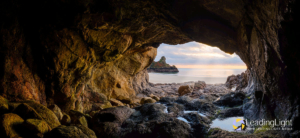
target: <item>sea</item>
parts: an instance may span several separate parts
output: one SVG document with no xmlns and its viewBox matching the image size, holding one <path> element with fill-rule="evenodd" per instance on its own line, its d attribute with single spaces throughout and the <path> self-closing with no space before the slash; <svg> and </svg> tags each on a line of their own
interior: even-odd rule
<svg viewBox="0 0 300 138">
<path fill-rule="evenodd" d="M 149 73 L 149 82 L 154 83 L 180 83 L 192 81 L 205 81 L 207 85 L 208 84 L 214 84 L 225 83 L 227 79 L 228 76 L 233 75 L 241 74 L 243 72 L 247 70 L 245 69 L 204 69 L 184 68 L 178 68 L 179 72 L 177 73 L 152 73 L 154 72 Z"/>
</svg>

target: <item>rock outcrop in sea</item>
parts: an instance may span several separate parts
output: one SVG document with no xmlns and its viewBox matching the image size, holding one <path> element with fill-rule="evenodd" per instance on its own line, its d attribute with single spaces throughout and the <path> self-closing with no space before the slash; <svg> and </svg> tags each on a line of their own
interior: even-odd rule
<svg viewBox="0 0 300 138">
<path fill-rule="evenodd" d="M 151 63 L 151 64 L 147 69 L 148 72 L 163 72 L 174 73 L 179 72 L 179 71 L 174 64 L 173 66 L 172 66 L 166 63 L 166 59 L 163 55 L 160 60 L 157 62 L 155 62 L 155 61 Z"/>
</svg>

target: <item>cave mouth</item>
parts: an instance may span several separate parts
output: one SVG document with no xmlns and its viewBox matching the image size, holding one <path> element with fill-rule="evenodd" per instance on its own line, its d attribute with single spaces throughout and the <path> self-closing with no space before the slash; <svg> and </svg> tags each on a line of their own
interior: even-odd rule
<svg viewBox="0 0 300 138">
<path fill-rule="evenodd" d="M 162 66 L 160 62 L 165 57 L 166 64 L 171 66 L 175 65 L 179 72 L 175 72 L 172 70 L 153 71 L 149 72 L 149 82 L 154 83 L 180 83 L 192 81 L 204 81 L 209 84 L 225 83 L 228 76 L 241 74 L 241 73 L 246 71 L 247 67 L 246 65 L 236 53 L 228 54 L 216 47 L 211 46 L 193 41 L 183 44 L 174 45 L 162 44 L 158 47 L 157 51 L 157 55 L 154 61 L 156 67 Z M 152 68 L 152 64 L 151 66 L 148 68 Z"/>
</svg>

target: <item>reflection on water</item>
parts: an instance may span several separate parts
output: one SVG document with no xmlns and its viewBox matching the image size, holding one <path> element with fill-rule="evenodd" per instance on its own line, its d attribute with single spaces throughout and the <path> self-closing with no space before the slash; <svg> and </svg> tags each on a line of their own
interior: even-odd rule
<svg viewBox="0 0 300 138">
<path fill-rule="evenodd" d="M 236 119 L 242 119 L 242 120 L 245 118 L 241 117 L 229 117 L 231 118 L 222 119 L 224 120 L 218 119 L 216 119 L 212 121 L 211 128 L 216 128 L 216 127 L 220 128 L 224 130 L 230 131 L 234 131 L 233 125 L 238 126 L 239 126 L 243 123 L 239 122 L 236 122 Z"/>
<path fill-rule="evenodd" d="M 179 83 L 191 81 L 200 81 L 198 80 L 204 81 L 208 84 L 223 83 L 225 83 L 228 76 L 233 75 L 233 74 L 236 75 L 241 73 L 245 71 L 245 69 L 191 69 L 179 68 L 178 67 L 179 71 L 178 73 L 149 73 L 149 81 L 153 83 Z"/>
</svg>

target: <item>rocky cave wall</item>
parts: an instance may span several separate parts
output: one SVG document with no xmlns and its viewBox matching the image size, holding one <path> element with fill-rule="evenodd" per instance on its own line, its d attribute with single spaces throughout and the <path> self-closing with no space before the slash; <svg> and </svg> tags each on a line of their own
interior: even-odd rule
<svg viewBox="0 0 300 138">
<path fill-rule="evenodd" d="M 271 0 L 267 1 L 255 0 L 203 0 L 199 1 L 191 0 L 182 1 L 178 0 L 121 0 L 79 0 L 75 1 L 65 0 L 26 1 L 16 0 L 0 1 L 1 30 L 0 49 L 0 94 L 11 101 L 33 100 L 48 106 L 55 104 L 59 105 L 63 111 L 74 109 L 86 112 L 102 107 L 109 106 L 108 99 L 113 98 L 129 104 L 133 103 L 135 96 L 147 82 L 145 70 L 155 58 L 157 48 L 161 43 L 174 44 L 182 44 L 191 41 L 195 41 L 218 47 L 228 53 L 237 53 L 246 64 L 251 73 L 247 90 L 253 97 L 251 105 L 244 109 L 249 118 L 255 119 L 260 118 L 271 118 L 299 120 L 299 64 L 300 60 L 298 56 L 299 50 L 296 37 L 299 31 L 297 28 L 299 11 L 299 2 L 291 0 Z M 298 125 L 293 126 L 298 129 Z"/>
</svg>

